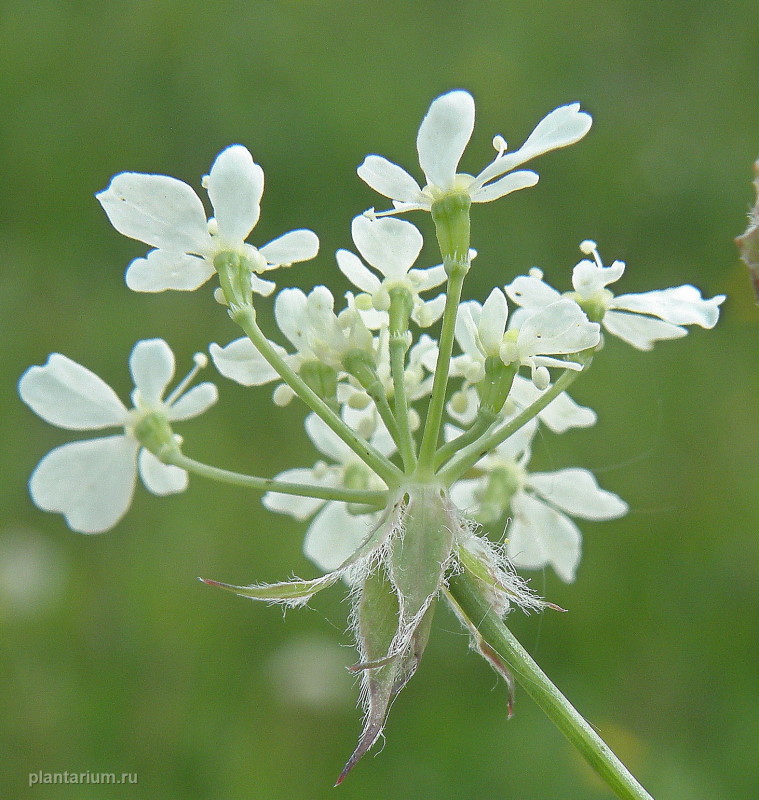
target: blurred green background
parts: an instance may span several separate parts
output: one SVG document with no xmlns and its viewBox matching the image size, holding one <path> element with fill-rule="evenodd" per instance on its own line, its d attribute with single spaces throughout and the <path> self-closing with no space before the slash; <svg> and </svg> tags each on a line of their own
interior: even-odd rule
<svg viewBox="0 0 759 800">
<path fill-rule="evenodd" d="M 126 520 L 107 535 L 89 537 L 70 533 L 60 517 L 42 514 L 27 497 L 26 479 L 39 458 L 71 437 L 39 421 L 15 396 L 21 371 L 57 350 L 86 365 L 126 396 L 130 386 L 125 361 L 136 339 L 163 336 L 177 352 L 180 373 L 195 351 L 236 338 L 236 330 L 207 290 L 139 297 L 125 289 L 122 270 L 146 248 L 115 233 L 93 197 L 120 170 L 156 172 L 183 178 L 197 188 L 217 152 L 232 141 L 247 144 L 268 175 L 258 244 L 301 225 L 319 232 L 321 258 L 277 277 L 280 285 L 348 287 L 334 268 L 333 250 L 350 245 L 349 220 L 378 199 L 354 174 L 365 153 L 378 152 L 415 171 L 414 135 L 431 99 L 449 88 L 465 87 L 475 95 L 479 119 L 462 167 L 477 172 L 490 158 L 493 133 L 519 144 L 544 113 L 576 99 L 595 116 L 594 129 L 582 144 L 540 159 L 538 187 L 474 210 L 473 242 L 480 254 L 465 294 L 483 300 L 491 286 L 538 264 L 553 284 L 566 289 L 581 239 L 596 238 L 606 259 L 629 262 L 620 291 L 642 291 L 693 282 L 707 294 L 728 293 L 720 326 L 642 354 L 612 340 L 572 395 L 599 411 L 597 428 L 544 438 L 535 461 L 544 468 L 584 465 L 631 504 L 632 514 L 614 523 L 582 524 L 586 549 L 576 585 L 565 586 L 551 573 L 533 575 L 533 584 L 570 613 L 513 619 L 512 627 L 550 676 L 597 728 L 657 799 L 741 800 L 759 797 L 759 542 L 759 314 L 733 243 L 753 199 L 751 164 L 759 154 L 759 26 L 755 2 L 580 0 L 569 2 L 259 2 L 3 0 L 0 6 L 0 333 L 2 480 L 0 493 L 0 797 L 195 800 L 223 798 L 390 798 L 586 800 L 611 796 L 522 691 L 508 723 L 504 688 L 474 654 L 451 614 L 441 613 L 422 667 L 393 708 L 382 753 L 365 759 L 338 791 L 330 788 L 360 731 L 356 688 L 342 666 L 351 662 L 344 592 L 332 589 L 306 610 L 282 613 L 199 585 L 196 575 L 241 583 L 317 573 L 299 552 L 304 526 L 262 510 L 255 496 L 195 479 L 182 496 L 159 501 L 140 488 Z M 268 389 L 249 392 L 220 378 L 222 403 L 182 429 L 190 456 L 266 475 L 316 460 L 300 426 L 301 409 L 271 407 Z M 28 772 L 137 772 L 137 787 L 27 787 Z M 422 266 L 435 259 L 429 218 L 414 217 L 431 239 Z"/>
</svg>

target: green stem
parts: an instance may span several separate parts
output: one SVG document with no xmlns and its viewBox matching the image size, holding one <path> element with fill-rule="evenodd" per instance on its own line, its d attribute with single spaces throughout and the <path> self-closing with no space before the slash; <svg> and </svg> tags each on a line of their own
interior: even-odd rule
<svg viewBox="0 0 759 800">
<path fill-rule="evenodd" d="M 444 264 L 449 277 L 447 287 L 445 310 L 443 315 L 439 347 L 431 398 L 429 403 L 419 457 L 419 467 L 422 471 L 434 469 L 434 458 L 440 431 L 445 402 L 452 350 L 454 341 L 457 315 L 464 280 L 469 268 L 469 257 L 465 255 L 462 260 L 444 259 Z"/>
<path fill-rule="evenodd" d="M 482 596 L 471 577 L 464 573 L 450 576 L 448 589 L 456 604 L 477 629 L 483 638 L 505 661 L 519 683 L 558 728 L 586 759 L 591 766 L 621 800 L 653 800 L 591 726 L 550 680 L 504 624 Z"/>
<path fill-rule="evenodd" d="M 411 431 L 405 383 L 405 360 L 408 349 L 407 335 L 412 305 L 412 301 L 408 290 L 397 288 L 390 291 L 391 302 L 389 312 L 389 346 L 391 373 L 393 384 L 395 414 L 399 435 L 398 445 L 406 473 L 410 474 L 416 466 L 416 457 L 415 446 Z"/>
<path fill-rule="evenodd" d="M 404 379 L 406 344 L 405 339 L 391 338 L 389 345 L 390 350 L 391 373 L 394 386 L 394 395 L 395 417 L 398 425 L 399 437 L 399 448 L 406 472 L 411 473 L 416 465 L 416 458 L 414 441 L 411 432 L 407 399 Z"/>
<path fill-rule="evenodd" d="M 353 490 L 335 487 L 325 487 L 282 481 L 243 474 L 205 464 L 188 457 L 176 450 L 161 455 L 164 463 L 171 464 L 192 473 L 215 481 L 244 487 L 265 492 L 268 491 L 327 500 L 384 507 L 387 502 L 388 493 L 384 491 L 371 491 Z"/>
<path fill-rule="evenodd" d="M 582 371 L 574 371 L 566 370 L 551 387 L 547 390 L 535 401 L 510 420 L 506 425 L 492 433 L 487 433 L 459 452 L 458 456 L 448 464 L 439 476 L 446 485 L 450 485 L 456 481 L 487 453 L 511 436 L 539 413 L 572 384 L 582 372 L 588 368 L 591 358 L 587 357 Z"/>
<path fill-rule="evenodd" d="M 342 420 L 298 375 L 283 359 L 272 346 L 257 324 L 255 317 L 255 311 L 252 306 L 231 306 L 229 315 L 243 330 L 257 349 L 305 404 L 310 408 L 391 488 L 398 485 L 403 476 L 401 470 L 346 425 Z"/>
<path fill-rule="evenodd" d="M 447 460 L 467 446 L 488 432 L 490 428 L 500 420 L 500 416 L 487 409 L 480 407 L 476 418 L 469 428 L 454 439 L 441 446 L 435 454 L 435 468 L 439 469 Z"/>
</svg>

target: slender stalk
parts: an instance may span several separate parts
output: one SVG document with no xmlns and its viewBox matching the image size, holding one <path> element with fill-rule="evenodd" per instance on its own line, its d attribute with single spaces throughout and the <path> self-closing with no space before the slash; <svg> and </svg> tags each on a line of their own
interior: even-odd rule
<svg viewBox="0 0 759 800">
<path fill-rule="evenodd" d="M 397 422 L 390 406 L 385 387 L 383 383 L 378 376 L 373 360 L 369 362 L 367 353 L 361 349 L 348 352 L 343 358 L 342 364 L 346 371 L 356 379 L 374 403 L 377 411 L 395 443 L 399 447 L 400 436 Z"/>
<path fill-rule="evenodd" d="M 242 329 L 262 355 L 305 404 L 310 408 L 373 470 L 392 488 L 398 484 L 403 475 L 402 471 L 372 446 L 353 431 L 339 417 L 297 374 L 283 359 L 271 345 L 256 322 L 254 309 L 250 306 L 235 306 L 230 309 L 230 314 L 234 320 Z"/>
<path fill-rule="evenodd" d="M 392 337 L 389 344 L 390 350 L 391 373 L 394 386 L 394 395 L 395 417 L 397 422 L 399 435 L 399 450 L 407 473 L 411 473 L 416 465 L 415 445 L 410 428 L 408 406 L 404 380 L 406 342 Z"/>
<path fill-rule="evenodd" d="M 180 467 L 191 473 L 219 482 L 245 487 L 264 492 L 268 491 L 314 498 L 381 507 L 386 506 L 388 493 L 384 491 L 366 491 L 288 482 L 243 474 L 205 464 L 185 456 L 177 449 L 161 456 L 165 463 Z"/>
<path fill-rule="evenodd" d="M 654 800 L 638 782 L 590 725 L 551 681 L 513 635 L 481 595 L 472 578 L 464 572 L 450 577 L 449 590 L 456 604 L 477 629 L 485 641 L 504 659 L 518 682 L 621 800 Z"/>
<path fill-rule="evenodd" d="M 419 456 L 419 468 L 424 471 L 433 469 L 435 452 L 439 436 L 446 396 L 451 356 L 454 342 L 456 321 L 464 279 L 469 269 L 468 257 L 464 256 L 463 260 L 443 260 L 449 277 L 447 287 L 445 308 L 443 318 L 431 398 L 429 404 Z"/>
<path fill-rule="evenodd" d="M 530 405 L 524 409 L 501 428 L 491 433 L 487 433 L 460 451 L 455 459 L 451 460 L 439 476 L 446 485 L 450 485 L 457 480 L 484 455 L 511 436 L 539 413 L 572 384 L 582 372 L 565 370 L 555 383 Z M 589 366 L 590 359 L 585 362 L 584 370 Z"/>
<path fill-rule="evenodd" d="M 398 445 L 406 473 L 410 474 L 416 466 L 416 452 L 410 426 L 405 383 L 405 360 L 408 349 L 407 337 L 409 318 L 412 306 L 410 297 L 407 290 L 391 290 L 391 302 L 389 312 L 389 348 L 391 372 L 393 384 L 395 415 L 399 434 Z"/>
<path fill-rule="evenodd" d="M 441 466 L 450 458 L 465 447 L 478 439 L 489 431 L 500 420 L 500 416 L 480 407 L 477 417 L 468 429 L 455 438 L 440 447 L 435 454 L 435 468 L 437 469 Z"/>
</svg>

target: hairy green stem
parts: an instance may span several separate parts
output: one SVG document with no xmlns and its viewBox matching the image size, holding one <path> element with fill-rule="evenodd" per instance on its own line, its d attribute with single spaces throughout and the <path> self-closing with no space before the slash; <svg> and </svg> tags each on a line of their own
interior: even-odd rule
<svg viewBox="0 0 759 800">
<path fill-rule="evenodd" d="M 593 728 L 549 679 L 509 630 L 483 597 L 471 576 L 461 573 L 450 577 L 448 590 L 455 603 L 488 644 L 506 663 L 518 682 L 621 800 L 654 800 L 639 783 Z"/>
<path fill-rule="evenodd" d="M 289 482 L 243 474 L 205 464 L 185 456 L 178 450 L 172 450 L 161 455 L 164 463 L 171 464 L 192 473 L 215 481 L 244 487 L 265 492 L 269 491 L 313 498 L 382 507 L 387 503 L 388 493 L 384 491 L 364 491 Z"/>
</svg>

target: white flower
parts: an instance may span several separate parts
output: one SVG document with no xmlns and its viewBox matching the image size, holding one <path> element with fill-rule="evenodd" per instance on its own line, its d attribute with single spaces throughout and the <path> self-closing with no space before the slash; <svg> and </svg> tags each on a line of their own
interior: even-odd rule
<svg viewBox="0 0 759 800">
<path fill-rule="evenodd" d="M 336 256 L 339 268 L 355 286 L 370 297 L 374 308 L 386 312 L 390 306 L 390 293 L 395 287 L 405 289 L 411 296 L 413 304 L 412 318 L 421 327 L 428 327 L 438 320 L 443 313 L 445 302 L 444 293 L 426 303 L 420 297 L 420 293 L 439 286 L 447 280 L 446 272 L 442 265 L 426 269 L 411 269 L 423 247 L 423 237 L 417 228 L 409 222 L 392 218 L 371 219 L 359 214 L 352 222 L 352 236 L 355 244 L 365 261 L 382 274 L 382 281 L 367 268 L 357 256 L 345 249 L 337 251 Z"/>
<path fill-rule="evenodd" d="M 566 392 L 562 392 L 543 409 L 538 414 L 538 419 L 555 433 L 563 433 L 572 428 L 582 428 L 594 425 L 597 418 L 595 413 L 591 408 L 580 405 L 573 400 Z M 506 403 L 500 412 L 506 416 L 512 416 L 538 400 L 542 394 L 551 389 L 550 385 L 543 391 L 537 389 L 530 379 L 516 375 Z M 467 426 L 474 422 L 479 404 L 479 400 L 476 389 L 466 384 L 464 388 L 454 394 L 447 406 L 448 415 L 461 425 Z"/>
<path fill-rule="evenodd" d="M 473 97 L 464 90 L 455 90 L 438 97 L 432 104 L 419 129 L 417 140 L 419 162 L 426 179 L 424 189 L 402 168 L 379 155 L 368 155 L 358 169 L 358 175 L 373 189 L 392 200 L 397 213 L 416 209 L 429 210 L 434 202 L 449 194 L 468 194 L 474 203 L 489 202 L 516 190 L 532 186 L 538 181 L 538 175 L 531 171 L 510 172 L 516 167 L 542 154 L 578 142 L 591 127 L 591 116 L 580 111 L 577 103 L 559 107 L 547 115 L 536 127 L 522 146 L 514 152 L 506 152 L 507 144 L 500 135 L 493 139 L 497 157 L 475 177 L 457 171 L 460 160 L 473 131 L 475 111 Z"/>
<path fill-rule="evenodd" d="M 494 289 L 482 306 L 474 300 L 461 304 L 456 326 L 456 337 L 465 356 L 456 367 L 473 384 L 484 378 L 487 358 L 498 357 L 505 365 L 514 364 L 528 367 L 531 371 L 533 383 L 541 391 L 549 385 L 548 366 L 579 371 L 583 368 L 580 363 L 553 358 L 554 355 L 572 354 L 596 346 L 600 338 L 599 325 L 588 321 L 581 308 L 573 301 L 566 298 L 560 299 L 528 316 L 517 330 L 506 331 L 508 308 L 506 299 L 502 291 Z"/>
<path fill-rule="evenodd" d="M 606 286 L 620 279 L 626 269 L 623 261 L 614 261 L 608 268 L 603 265 L 595 243 L 589 240 L 581 243 L 581 250 L 595 260 L 583 259 L 574 267 L 572 281 L 575 292 L 567 294 L 579 303 L 592 318 L 599 319 L 605 330 L 641 350 L 651 350 L 656 341 L 679 338 L 686 335 L 688 331 L 682 326 L 695 324 L 707 329 L 713 328 L 719 319 L 719 307 L 725 300 L 724 294 L 708 299 L 702 298 L 699 290 L 689 284 L 667 289 L 615 296 Z M 563 296 L 543 281 L 543 273 L 534 267 L 527 276 L 519 276 L 505 288 L 508 297 L 531 313 L 559 300 Z"/>
<path fill-rule="evenodd" d="M 126 172 L 115 176 L 108 188 L 96 195 L 112 224 L 120 233 L 156 248 L 145 257 L 134 260 L 127 269 L 126 282 L 132 290 L 146 292 L 160 292 L 168 289 L 195 290 L 215 273 L 214 260 L 221 253 L 235 253 L 244 259 L 251 272 L 251 287 L 257 294 L 270 295 L 276 284 L 257 277 L 259 273 L 313 258 L 318 253 L 318 237 L 310 230 L 298 230 L 289 232 L 258 249 L 245 241 L 258 221 L 264 184 L 263 171 L 243 145 L 232 145 L 221 152 L 203 182 L 214 210 L 214 217 L 208 221 L 202 201 L 190 186 L 179 180 L 167 176 Z"/>
<path fill-rule="evenodd" d="M 346 503 L 267 492 L 261 502 L 269 510 L 290 515 L 299 520 L 305 520 L 314 516 L 304 539 L 304 551 L 307 557 L 325 571 L 335 570 L 353 554 L 368 534 L 371 526 L 379 516 L 375 513 L 351 514 Z M 333 463 L 318 462 L 313 468 L 298 468 L 287 470 L 275 476 L 275 480 L 303 483 L 327 487 L 341 487 L 382 490 L 388 488 L 316 414 L 310 414 L 305 421 L 306 432 L 317 449 Z M 389 456 L 394 452 L 395 446 L 387 430 L 381 427 L 369 442 L 384 455 Z M 344 420 L 354 428 L 351 409 L 344 409 Z"/>
<path fill-rule="evenodd" d="M 189 382 L 207 358 L 196 356 L 196 367 L 164 401 L 163 395 L 174 374 L 174 356 L 168 345 L 161 338 L 137 342 L 130 357 L 130 370 L 136 387 L 132 394 L 133 409 L 129 410 L 107 384 L 89 370 L 61 354 L 53 353 L 45 365 L 30 367 L 19 380 L 19 392 L 22 399 L 34 412 L 53 425 L 70 430 L 97 430 L 121 426 L 124 432 L 102 438 L 73 442 L 54 449 L 37 466 L 30 479 L 30 493 L 35 503 L 44 510 L 63 514 L 72 529 L 84 533 L 100 533 L 113 527 L 124 516 L 131 502 L 138 470 L 144 484 L 153 494 L 164 495 L 184 491 L 189 478 L 184 470 L 161 463 L 155 455 L 141 445 L 136 433 L 139 426 L 156 426 L 171 435 L 168 423 L 196 417 L 217 401 L 217 389 L 212 383 L 203 383 L 186 392 Z"/>
<path fill-rule="evenodd" d="M 438 351 L 438 342 L 426 334 L 422 334 L 417 341 L 408 351 L 403 377 L 406 397 L 409 404 L 416 402 L 431 393 L 436 360 Z M 339 401 L 359 413 L 354 419 L 354 428 L 365 438 L 370 438 L 381 423 L 376 406 L 363 388 L 347 380 L 338 385 L 337 396 Z M 388 399 L 392 399 L 395 390 L 390 362 L 389 341 L 387 328 L 379 333 L 376 360 L 376 373 L 385 390 Z M 419 427 L 420 419 L 416 410 L 409 407 L 409 424 L 412 432 Z"/>
<path fill-rule="evenodd" d="M 451 488 L 451 496 L 458 505 L 486 523 L 496 523 L 508 514 L 512 519 L 506 530 L 508 558 L 518 567 L 538 569 L 550 564 L 563 581 L 573 582 L 581 554 L 581 533 L 569 516 L 592 520 L 606 520 L 621 517 L 629 508 L 616 494 L 600 489 L 593 474 L 585 469 L 573 468 L 547 473 L 529 473 L 526 468 L 530 458 L 530 444 L 537 428 L 537 420 L 532 420 L 475 465 L 483 473 L 481 477 L 460 481 Z M 446 435 L 452 439 L 459 432 L 451 428 Z"/>
<path fill-rule="evenodd" d="M 342 358 L 352 350 L 363 350 L 374 356 L 375 340 L 353 302 L 352 295 L 347 294 L 348 306 L 336 315 L 334 311 L 334 297 L 325 286 L 317 286 L 307 295 L 298 288 L 283 289 L 275 300 L 275 315 L 278 326 L 294 347 L 296 352 L 290 354 L 278 344 L 270 342 L 279 355 L 297 372 L 305 362 L 320 362 L 338 371 L 342 370 Z M 279 374 L 264 358 L 248 338 L 242 337 L 222 347 L 214 343 L 209 348 L 214 363 L 221 374 L 245 386 L 262 385 L 280 378 Z M 284 391 L 284 397 L 291 397 Z"/>
</svg>

